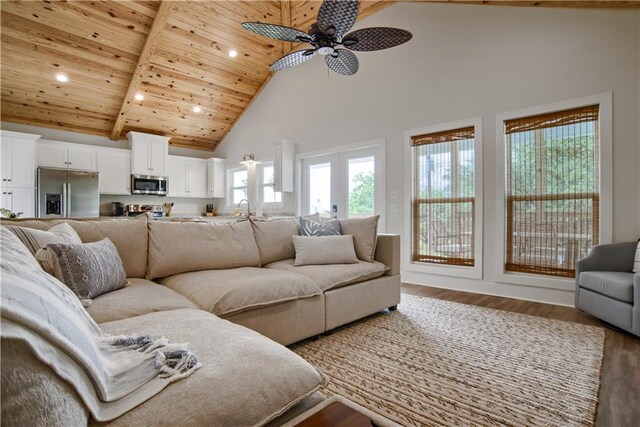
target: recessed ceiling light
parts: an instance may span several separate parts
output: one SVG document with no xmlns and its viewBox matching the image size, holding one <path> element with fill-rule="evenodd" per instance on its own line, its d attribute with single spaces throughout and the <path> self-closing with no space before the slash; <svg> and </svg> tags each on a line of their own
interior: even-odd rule
<svg viewBox="0 0 640 427">
<path fill-rule="evenodd" d="M 202 108 L 199 106 L 194 106 L 193 108 L 193 112 L 198 113 L 202 111 Z"/>
<path fill-rule="evenodd" d="M 144 95 L 141 93 L 137 93 L 134 97 L 135 100 L 138 101 L 142 101 L 144 99 Z"/>
<path fill-rule="evenodd" d="M 64 83 L 68 82 L 69 79 L 67 75 L 63 73 L 57 73 L 55 77 L 58 82 Z"/>
<path fill-rule="evenodd" d="M 229 57 L 233 58 L 237 57 L 238 53 L 237 51 L 232 49 L 231 51 L 230 49 L 228 53 Z"/>
</svg>

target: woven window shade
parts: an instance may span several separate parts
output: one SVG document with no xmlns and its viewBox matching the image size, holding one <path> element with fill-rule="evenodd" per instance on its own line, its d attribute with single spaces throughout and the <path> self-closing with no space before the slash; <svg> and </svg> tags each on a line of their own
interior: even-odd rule
<svg viewBox="0 0 640 427">
<path fill-rule="evenodd" d="M 575 274 L 575 262 L 586 254 L 589 248 L 598 243 L 599 228 L 599 150 L 598 105 L 505 121 L 507 175 L 506 202 L 506 270 L 573 278 Z"/>
<path fill-rule="evenodd" d="M 418 262 L 467 266 L 474 266 L 475 244 L 475 153 L 474 127 L 457 129 L 412 137 L 414 163 L 414 190 L 412 223 L 413 235 L 412 260 Z"/>
</svg>

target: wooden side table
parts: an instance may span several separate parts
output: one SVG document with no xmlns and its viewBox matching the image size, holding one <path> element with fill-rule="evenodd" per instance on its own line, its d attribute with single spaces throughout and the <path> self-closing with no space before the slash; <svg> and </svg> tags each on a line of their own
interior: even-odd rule
<svg viewBox="0 0 640 427">
<path fill-rule="evenodd" d="M 349 400 L 336 394 L 280 426 L 282 427 L 385 427 L 401 427 L 400 425 Z"/>
<path fill-rule="evenodd" d="M 371 419 L 361 413 L 339 401 L 335 401 L 319 411 L 313 414 L 308 418 L 297 424 L 297 427 L 370 427 L 373 425 Z"/>
</svg>

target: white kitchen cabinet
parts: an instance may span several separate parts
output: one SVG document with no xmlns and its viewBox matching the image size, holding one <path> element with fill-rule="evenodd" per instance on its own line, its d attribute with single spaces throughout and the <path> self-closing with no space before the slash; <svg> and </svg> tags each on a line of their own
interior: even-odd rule
<svg viewBox="0 0 640 427">
<path fill-rule="evenodd" d="M 46 167 L 87 171 L 93 172 L 97 171 L 97 151 L 96 147 L 87 145 L 54 141 L 42 141 L 37 144 L 37 163 L 39 167 Z"/>
<path fill-rule="evenodd" d="M 293 192 L 295 179 L 294 173 L 295 161 L 295 143 L 284 139 L 273 142 L 274 152 L 274 192 Z"/>
<path fill-rule="evenodd" d="M 0 185 L 11 187 L 24 187 L 35 188 L 36 162 L 36 143 L 40 136 L 6 131 L 2 131 L 0 143 L 1 164 L 0 164 L 2 180 Z"/>
<path fill-rule="evenodd" d="M 5 208 L 15 213 L 22 212 L 22 217 L 35 217 L 36 159 L 36 144 L 41 136 L 7 131 L 2 131 L 0 141 L 0 164 L 2 180 L 0 184 L 0 207 Z"/>
<path fill-rule="evenodd" d="M 15 213 L 23 212 L 22 213 L 21 217 L 27 218 L 31 217 L 35 217 L 35 188 L 1 187 L 1 198 L 0 202 L 2 208 L 6 208 Z"/>
<path fill-rule="evenodd" d="M 127 135 L 131 144 L 131 173 L 137 175 L 164 176 L 168 176 L 168 143 L 170 138 L 161 136 L 130 131 Z"/>
<path fill-rule="evenodd" d="M 201 159 L 177 156 L 169 156 L 169 165 L 168 176 L 169 180 L 168 187 L 168 197 L 175 197 L 207 198 L 207 160 Z"/>
<path fill-rule="evenodd" d="M 99 188 L 100 194 L 125 195 L 131 195 L 130 187 L 131 183 L 131 151 L 122 149 L 99 148 L 97 152 L 97 163 L 99 175 Z"/>
<path fill-rule="evenodd" d="M 207 160 L 207 197 L 212 198 L 225 198 L 225 159 L 217 158 L 211 158 Z"/>
</svg>

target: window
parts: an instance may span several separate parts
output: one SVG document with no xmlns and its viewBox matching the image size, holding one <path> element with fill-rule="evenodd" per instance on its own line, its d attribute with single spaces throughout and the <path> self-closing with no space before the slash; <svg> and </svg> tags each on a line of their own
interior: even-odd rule
<svg viewBox="0 0 640 427">
<path fill-rule="evenodd" d="M 413 163 L 412 236 L 412 260 L 416 262 L 470 267 L 475 266 L 475 256 L 476 232 L 475 228 L 476 212 L 476 147 L 474 126 L 411 136 Z"/>
<path fill-rule="evenodd" d="M 589 247 L 599 243 L 600 169 L 599 105 L 583 107 L 512 119 L 504 120 L 506 176 L 506 216 L 505 271 L 541 274 L 563 277 L 575 277 L 575 261 L 586 255 Z"/>
<path fill-rule="evenodd" d="M 384 140 L 376 140 L 354 146 L 348 146 L 333 150 L 329 153 L 315 153 L 307 157 L 303 153 L 301 164 L 301 176 L 299 212 L 304 215 L 318 213 L 324 218 L 334 217 L 345 218 L 363 217 L 381 214 L 380 227 L 384 227 L 384 162 L 385 144 Z"/>
<path fill-rule="evenodd" d="M 274 191 L 274 166 L 273 162 L 261 164 L 260 184 L 258 189 L 259 193 L 259 200 L 264 204 L 281 204 L 282 200 L 282 193 Z"/>
<path fill-rule="evenodd" d="M 229 177 L 229 192 L 230 196 L 229 199 L 232 205 L 237 205 L 240 201 L 244 199 L 248 199 L 248 173 L 246 167 L 241 167 L 243 168 L 231 169 L 228 171 Z"/>
</svg>

